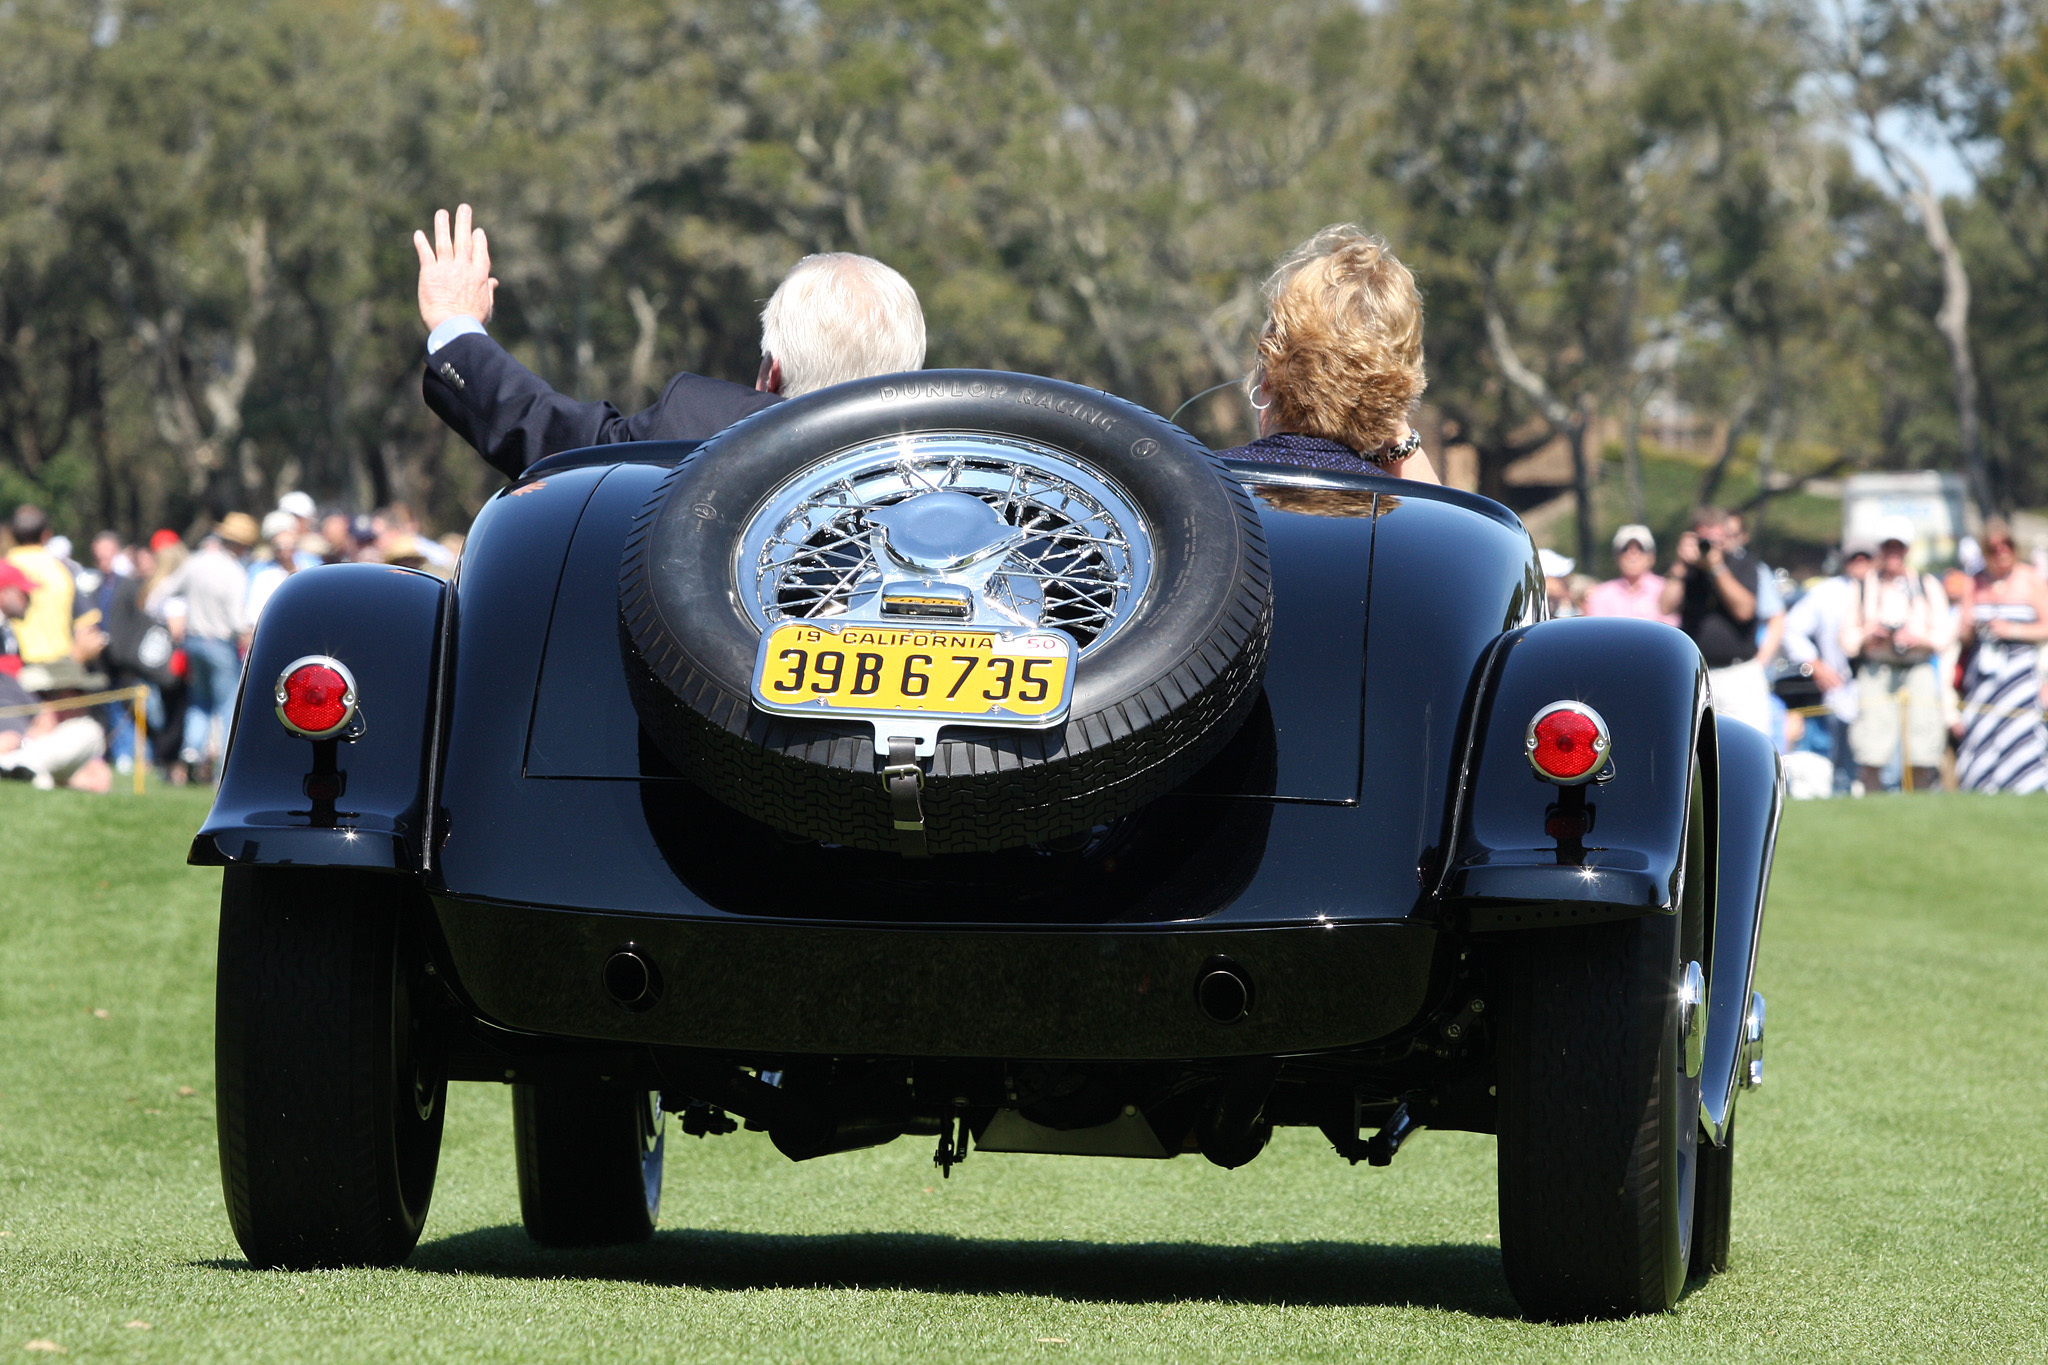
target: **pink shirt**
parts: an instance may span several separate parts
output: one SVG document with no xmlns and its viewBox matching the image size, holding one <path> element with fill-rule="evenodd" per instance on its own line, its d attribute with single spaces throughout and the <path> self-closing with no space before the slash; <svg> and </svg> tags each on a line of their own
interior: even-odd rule
<svg viewBox="0 0 2048 1365">
<path fill-rule="evenodd" d="M 1676 627 L 1680 621 L 1676 613 L 1667 614 L 1660 610 L 1660 598 L 1665 582 L 1662 576 L 1646 572 L 1632 588 L 1624 577 L 1600 583 L 1588 591 L 1585 601 L 1585 614 L 1589 616 L 1620 616 L 1657 621 Z"/>
</svg>

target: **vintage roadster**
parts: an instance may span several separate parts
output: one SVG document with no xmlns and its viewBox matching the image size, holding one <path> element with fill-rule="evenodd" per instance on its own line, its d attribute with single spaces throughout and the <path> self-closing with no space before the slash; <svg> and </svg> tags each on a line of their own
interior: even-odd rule
<svg viewBox="0 0 2048 1365">
<path fill-rule="evenodd" d="M 449 1081 L 510 1083 L 524 1225 L 546 1246 L 630 1242 L 653 1233 L 668 1135 L 761 1131 L 796 1161 L 923 1134 L 947 1169 L 974 1150 L 1251 1162 L 1278 1125 L 1318 1128 L 1342 1159 L 1384 1166 L 1418 1127 L 1496 1133 L 1503 1269 L 1527 1312 L 1558 1320 L 1661 1310 L 1728 1258 L 1735 1102 L 1761 1076 L 1763 1007 L 1751 980 L 1780 804 L 1776 757 L 1763 735 L 1714 716 L 1698 651 L 1679 631 L 1634 620 L 1548 620 L 1531 537 L 1510 511 L 1471 493 L 1375 477 L 1223 462 L 1156 415 L 1091 390 L 1011 373 L 938 371 L 851 383 L 770 408 L 701 445 L 614 445 L 547 457 L 483 508 L 454 583 L 395 567 L 323 567 L 286 580 L 256 634 L 217 799 L 190 861 L 223 868 L 217 1044 L 220 1154 L 234 1234 L 259 1266 L 397 1264 L 413 1250 L 429 1208 Z"/>
</svg>

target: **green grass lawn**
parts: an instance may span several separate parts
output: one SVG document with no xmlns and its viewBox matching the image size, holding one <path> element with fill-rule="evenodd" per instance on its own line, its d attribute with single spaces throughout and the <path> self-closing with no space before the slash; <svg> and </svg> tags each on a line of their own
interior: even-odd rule
<svg viewBox="0 0 2048 1365">
<path fill-rule="evenodd" d="M 1695 1360 L 2038 1359 L 2048 1351 L 2048 859 L 2048 799 L 1935 796 L 1794 807 L 1786 820 L 1760 974 L 1771 1002 L 1770 1083 L 1743 1102 L 1734 1267 L 1660 1318 L 1559 1328 L 1517 1321 L 1498 1266 L 1491 1138 L 1421 1133 L 1388 1170 L 1346 1167 L 1316 1134 L 1288 1131 L 1252 1166 L 1226 1173 L 1192 1156 L 1162 1163 L 975 1154 L 948 1182 L 935 1178 L 928 1139 L 792 1166 L 759 1134 L 695 1141 L 672 1130 L 663 1231 L 652 1246 L 597 1254 L 541 1253 L 519 1231 L 506 1090 L 456 1087 L 433 1216 L 406 1269 L 304 1274 L 249 1271 L 230 1235 L 218 1188 L 211 1094 L 211 1002 L 216 873 L 181 866 L 205 803 L 195 794 L 92 798 L 5 787 L 0 799 L 0 1360 L 42 1341 L 78 1359 L 245 1360 L 1114 1360 Z"/>
</svg>

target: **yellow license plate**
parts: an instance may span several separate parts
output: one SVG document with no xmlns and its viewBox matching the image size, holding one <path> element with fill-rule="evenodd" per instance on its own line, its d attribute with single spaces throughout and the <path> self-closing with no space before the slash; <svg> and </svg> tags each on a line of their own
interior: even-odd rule
<svg viewBox="0 0 2048 1365">
<path fill-rule="evenodd" d="M 894 714 L 1008 725 L 1042 726 L 1063 718 L 1069 702 L 1075 650 L 1070 638 L 1061 633 L 788 622 L 776 626 L 763 637 L 754 678 L 754 698 L 764 709 L 788 714 Z"/>
</svg>

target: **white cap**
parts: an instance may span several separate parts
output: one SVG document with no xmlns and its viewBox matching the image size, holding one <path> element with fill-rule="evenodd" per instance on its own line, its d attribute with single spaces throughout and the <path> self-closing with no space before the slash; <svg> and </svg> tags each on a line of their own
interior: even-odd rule
<svg viewBox="0 0 2048 1365">
<path fill-rule="evenodd" d="M 260 534 L 263 541 L 268 542 L 281 533 L 297 531 L 298 527 L 295 513 L 289 509 L 281 507 L 265 515 L 261 524 Z"/>
<path fill-rule="evenodd" d="M 1575 560 L 1550 549 L 1539 549 L 1539 562 L 1543 573 L 1549 578 L 1565 578 L 1572 574 L 1576 566 Z"/>
<path fill-rule="evenodd" d="M 1612 542 L 1612 550 L 1618 554 L 1629 542 L 1639 543 L 1647 550 L 1654 554 L 1656 547 L 1656 542 L 1653 534 L 1647 526 L 1635 522 L 1621 527 L 1615 532 Z"/>
<path fill-rule="evenodd" d="M 1956 549 L 1959 567 L 1966 573 L 1973 576 L 1984 571 L 1986 566 L 1984 553 L 1977 539 L 1973 536 L 1965 535 L 1958 541 Z"/>
<path fill-rule="evenodd" d="M 302 491 L 293 491 L 285 494 L 279 500 L 277 510 L 309 522 L 316 518 L 316 506 L 310 495 Z"/>
<path fill-rule="evenodd" d="M 1880 547 L 1889 541 L 1896 541 L 1910 548 L 1916 540 L 1916 530 L 1910 518 L 1896 514 L 1881 518 L 1874 529 L 1872 537 Z"/>
<path fill-rule="evenodd" d="M 73 546 L 71 540 L 66 536 L 60 534 L 51 536 L 45 546 L 49 554 L 60 560 L 69 560 L 72 556 Z"/>
</svg>

